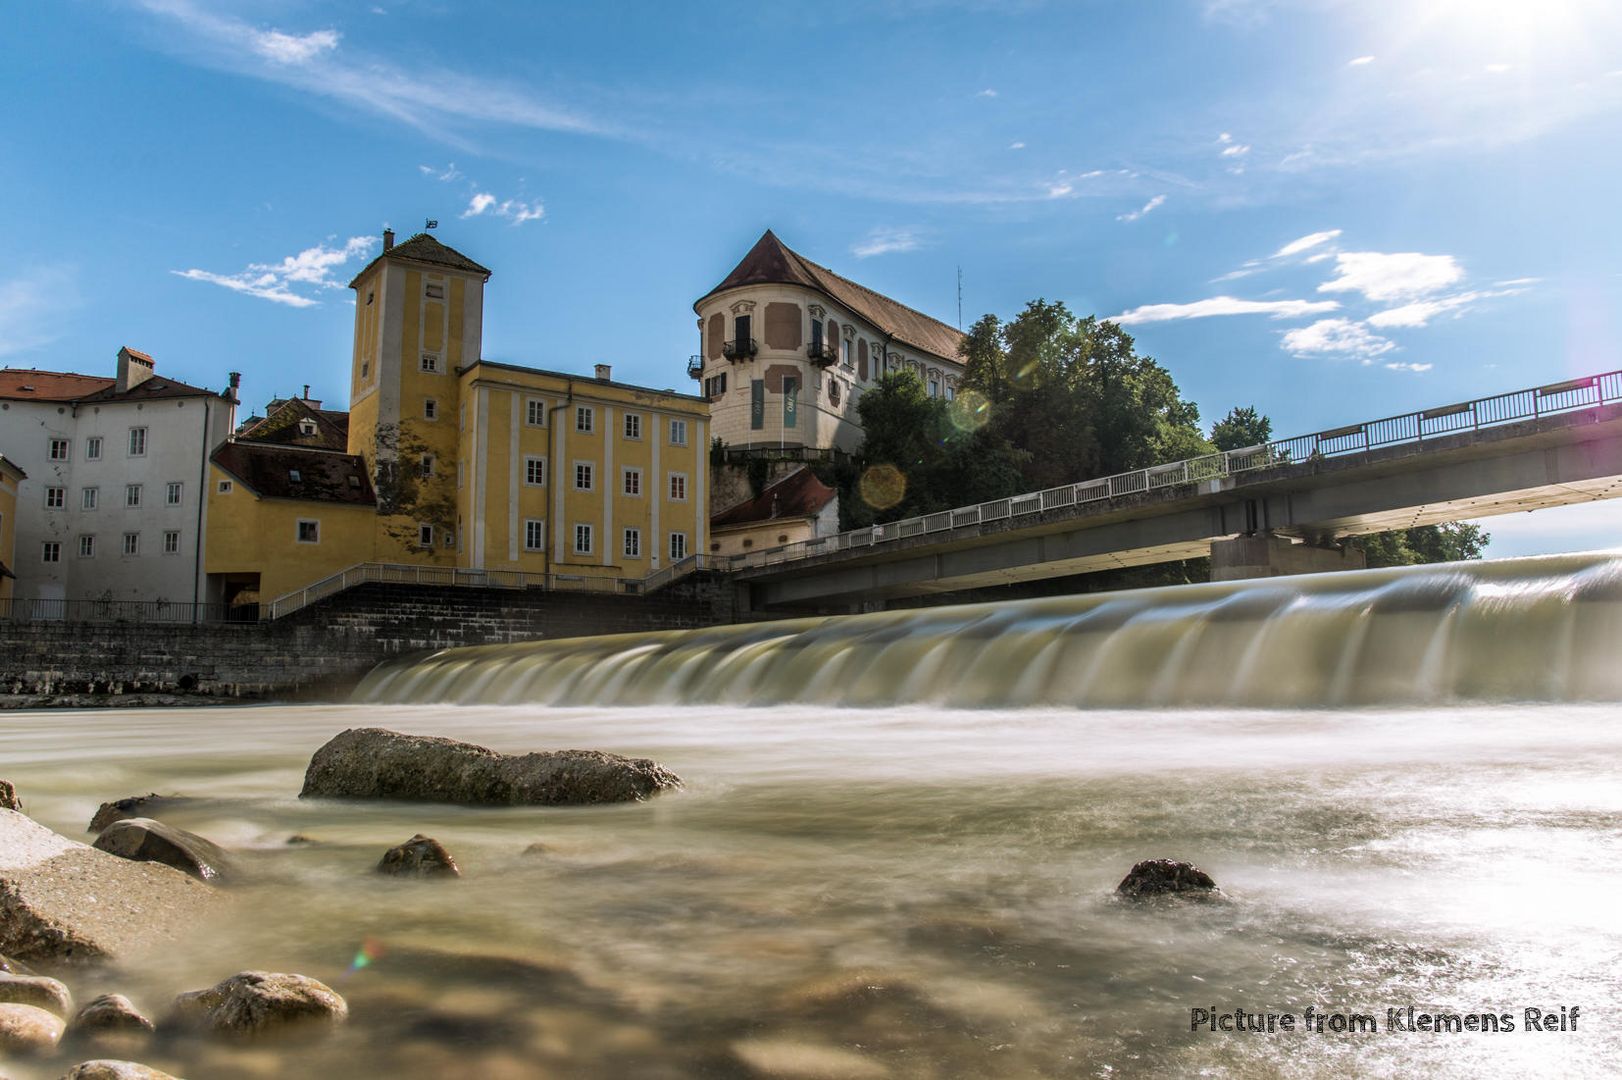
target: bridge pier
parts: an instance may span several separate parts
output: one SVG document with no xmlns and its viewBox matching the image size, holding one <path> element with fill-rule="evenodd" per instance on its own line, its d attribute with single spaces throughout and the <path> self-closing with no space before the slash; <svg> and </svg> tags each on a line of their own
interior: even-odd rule
<svg viewBox="0 0 1622 1080">
<path fill-rule="evenodd" d="M 1211 581 L 1226 581 L 1366 568 L 1366 557 L 1360 549 L 1351 546 L 1335 547 L 1318 546 L 1265 532 L 1211 541 Z"/>
</svg>

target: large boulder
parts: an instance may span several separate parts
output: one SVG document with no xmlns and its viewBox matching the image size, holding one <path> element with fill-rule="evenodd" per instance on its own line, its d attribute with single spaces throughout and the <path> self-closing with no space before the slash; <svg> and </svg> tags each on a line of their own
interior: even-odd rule
<svg viewBox="0 0 1622 1080">
<path fill-rule="evenodd" d="M 345 730 L 316 751 L 307 770 L 301 797 L 391 799 L 476 805 L 577 805 L 639 801 L 659 792 L 681 786 L 680 778 L 651 760 L 627 758 L 599 751 L 571 750 L 505 755 L 477 745 L 444 738 L 401 734 L 383 729 L 370 728 Z"/>
<path fill-rule="evenodd" d="M 24 808 L 13 784 L 6 780 L 0 779 L 0 809 L 6 809 L 21 812 Z"/>
<path fill-rule="evenodd" d="M 42 976 L 0 973 L 0 1003 L 33 1005 L 51 1012 L 65 1019 L 72 1011 L 72 998 L 67 986 L 58 980 Z"/>
<path fill-rule="evenodd" d="M 102 803 L 92 818 L 87 832 L 99 834 L 115 821 L 136 818 L 149 818 L 195 800 L 184 796 L 164 796 L 154 793 L 128 797 L 109 802 Z"/>
<path fill-rule="evenodd" d="M 60 1080 L 178 1080 L 172 1075 L 139 1063 L 112 1059 L 98 1059 L 80 1063 L 68 1071 Z"/>
<path fill-rule="evenodd" d="M 242 1035 L 259 1035 L 291 1026 L 334 1026 L 347 1018 L 349 1008 L 343 998 L 323 983 L 303 975 L 244 970 L 209 988 L 179 995 L 175 1001 L 176 1016 L 182 1023 L 218 1032 Z"/>
<path fill-rule="evenodd" d="M 0 1058 L 49 1054 L 57 1045 L 63 1033 L 64 1021 L 53 1013 L 33 1005 L 0 1003 Z"/>
<path fill-rule="evenodd" d="M 1192 863 L 1168 859 L 1152 859 L 1136 863 L 1116 888 L 1117 894 L 1133 899 L 1168 894 L 1184 894 L 1199 898 L 1207 898 L 1220 895 L 1215 882 L 1209 875 Z"/>
<path fill-rule="evenodd" d="M 215 881 L 226 873 L 229 861 L 224 851 L 206 839 L 193 833 L 147 818 L 129 818 L 111 822 L 95 840 L 93 846 L 97 849 L 132 861 L 163 863 L 202 881 Z"/>
<path fill-rule="evenodd" d="M 376 869 L 380 873 L 397 876 L 432 877 L 461 877 L 461 872 L 455 860 L 444 846 L 435 839 L 417 833 L 410 840 L 386 851 Z"/>
<path fill-rule="evenodd" d="M 200 922 L 222 902 L 219 893 L 167 866 L 129 861 L 64 838 L 16 811 L 0 810 L 0 953 L 28 962 L 68 963 L 120 958 L 158 942 L 196 934 Z"/>
</svg>

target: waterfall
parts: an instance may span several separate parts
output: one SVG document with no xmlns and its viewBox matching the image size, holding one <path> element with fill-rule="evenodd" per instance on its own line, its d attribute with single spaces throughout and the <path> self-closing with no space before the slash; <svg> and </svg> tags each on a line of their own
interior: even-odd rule
<svg viewBox="0 0 1622 1080">
<path fill-rule="evenodd" d="M 1622 700 L 1622 553 L 1600 552 L 1173 587 L 672 631 L 453 649 L 377 667 L 356 690 L 355 700 L 384 703 L 604 705 L 816 703 L 864 707 L 930 703 L 946 707 L 1323 707 L 1487 701 Z"/>
</svg>

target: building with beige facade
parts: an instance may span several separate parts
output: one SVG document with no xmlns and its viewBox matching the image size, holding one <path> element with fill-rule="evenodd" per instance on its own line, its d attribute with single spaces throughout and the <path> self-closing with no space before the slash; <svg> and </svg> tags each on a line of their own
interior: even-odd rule
<svg viewBox="0 0 1622 1080">
<path fill-rule="evenodd" d="M 9 600 L 13 594 L 15 574 L 10 567 L 15 561 L 15 545 L 17 498 L 20 485 L 27 473 L 0 453 L 0 604 Z"/>
<path fill-rule="evenodd" d="M 695 303 L 701 342 L 701 353 L 689 367 L 710 404 L 714 435 L 732 451 L 769 450 L 853 451 L 864 441 L 856 406 L 866 388 L 887 371 L 913 370 L 931 396 L 954 397 L 963 369 L 959 351 L 963 336 L 959 330 L 845 278 L 791 251 L 769 229 L 723 281 Z"/>
</svg>

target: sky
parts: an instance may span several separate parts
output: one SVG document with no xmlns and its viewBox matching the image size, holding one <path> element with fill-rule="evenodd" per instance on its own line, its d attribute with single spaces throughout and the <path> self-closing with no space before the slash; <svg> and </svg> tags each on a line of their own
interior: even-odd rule
<svg viewBox="0 0 1622 1080">
<path fill-rule="evenodd" d="M 0 274 L 0 365 L 110 374 L 121 344 L 152 353 L 162 374 L 216 388 L 240 370 L 246 407 L 301 390 L 344 408 L 353 313 L 349 277 L 379 251 L 384 226 L 405 237 L 437 219 L 436 237 L 489 267 L 483 345 L 486 359 L 580 372 L 611 362 L 616 379 L 692 392 L 684 361 L 699 348 L 692 302 L 723 278 L 767 227 L 805 256 L 948 322 L 968 324 L 987 311 L 1009 318 L 1038 296 L 1123 323 L 1212 422 L 1238 404 L 1262 410 L 1282 437 L 1622 367 L 1622 218 L 1615 195 L 1622 150 L 1622 9 L 1614 0 L 1069 0 L 870 0 L 791 3 L 534 3 L 488 0 L 64 0 L 9 9 L 10 50 L 0 70 L 0 188 L 9 234 Z M 1622 501 L 1489 519 L 1493 556 L 1622 545 Z"/>
</svg>

